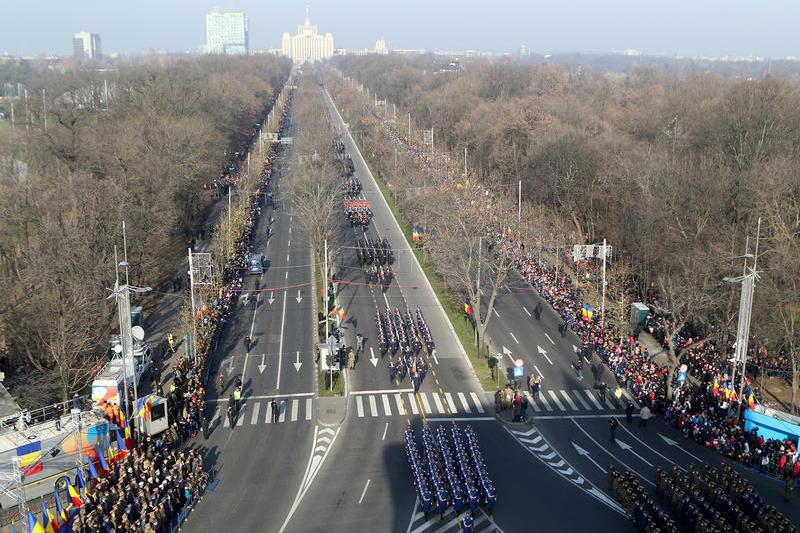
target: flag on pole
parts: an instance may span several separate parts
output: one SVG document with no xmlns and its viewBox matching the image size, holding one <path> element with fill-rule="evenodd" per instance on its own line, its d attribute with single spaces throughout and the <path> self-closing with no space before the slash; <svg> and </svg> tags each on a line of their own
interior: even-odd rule
<svg viewBox="0 0 800 533">
<path fill-rule="evenodd" d="M 95 479 L 99 478 L 99 475 L 95 466 L 93 462 L 90 457 L 87 458 L 87 462 L 89 473 L 90 480 L 91 479 Z"/>
<path fill-rule="evenodd" d="M 472 308 L 470 304 L 469 303 L 465 303 L 464 306 L 464 310 L 466 315 L 470 315 L 472 311 Z"/>
<path fill-rule="evenodd" d="M 21 459 L 19 464 L 21 472 L 23 476 L 31 475 L 42 471 L 43 465 L 41 460 L 42 456 L 41 447 L 41 441 L 36 441 L 17 447 L 16 450 L 17 454 Z"/>
<path fill-rule="evenodd" d="M 63 506 L 61 502 L 58 489 L 57 488 L 54 492 L 57 513 L 62 522 L 68 522 L 68 517 L 66 511 Z"/>
<path fill-rule="evenodd" d="M 76 465 L 76 471 L 75 484 L 82 493 L 86 494 L 87 492 L 86 484 L 82 474 L 79 467 Z"/>
<path fill-rule="evenodd" d="M 718 374 L 714 376 L 713 387 L 713 393 L 714 397 L 718 397 L 719 395 L 719 378 L 718 380 L 719 375 Z"/>
<path fill-rule="evenodd" d="M 41 524 L 37 520 L 34 514 L 28 511 L 28 518 L 29 526 L 28 533 L 45 533 L 45 531 Z"/>
<path fill-rule="evenodd" d="M 97 454 L 100 467 L 106 474 L 110 473 L 109 465 L 104 456 L 104 454 L 101 450 L 96 447 L 93 448 Z"/>
<path fill-rule="evenodd" d="M 592 319 L 593 313 L 593 308 L 587 304 L 583 304 L 582 307 L 582 316 L 583 320 L 587 321 Z"/>
<path fill-rule="evenodd" d="M 44 499 L 41 499 L 42 513 L 42 521 L 46 533 L 58 533 L 60 528 L 55 518 L 49 511 L 45 503 Z"/>
<path fill-rule="evenodd" d="M 82 508 L 83 505 L 82 500 L 78 492 L 73 485 L 70 484 L 67 478 L 67 492 L 70 498 L 70 500 L 73 506 L 78 509 Z"/>
</svg>

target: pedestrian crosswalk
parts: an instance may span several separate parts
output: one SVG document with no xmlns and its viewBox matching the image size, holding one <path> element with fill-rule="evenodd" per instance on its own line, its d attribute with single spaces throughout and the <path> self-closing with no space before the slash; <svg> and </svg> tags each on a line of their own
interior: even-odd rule
<svg viewBox="0 0 800 533">
<path fill-rule="evenodd" d="M 570 390 L 540 390 L 535 396 L 528 392 L 525 393 L 529 401 L 530 407 L 536 413 L 575 411 L 585 411 L 624 410 L 626 401 L 630 400 L 638 409 L 638 404 L 627 391 L 623 391 L 623 399 L 618 402 L 609 393 L 603 399 L 597 391 L 586 389 L 572 389 Z"/>
<path fill-rule="evenodd" d="M 353 393 L 356 413 L 359 418 L 414 415 L 437 416 L 447 416 L 482 415 L 486 413 L 486 409 L 477 393 L 473 392 L 442 393 L 432 392 L 407 392 L 377 391 L 373 393 Z"/>
<path fill-rule="evenodd" d="M 441 518 L 437 511 L 429 513 L 427 518 L 417 505 L 412 516 L 408 529 L 408 533 L 458 533 L 462 532 L 461 519 L 465 516 L 464 512 L 460 518 L 455 515 L 451 508 Z M 473 516 L 473 520 L 472 533 L 485 533 L 492 532 L 497 533 L 502 531 L 485 512 L 482 508 L 479 508 Z"/>
<path fill-rule="evenodd" d="M 313 399 L 309 397 L 282 400 L 278 402 L 277 422 L 271 407 L 271 400 L 244 400 L 239 415 L 236 420 L 236 427 L 248 425 L 266 424 L 307 421 L 311 421 L 313 417 Z M 226 416 L 227 402 L 221 402 L 217 406 L 211 425 L 220 423 L 225 427 L 230 427 L 230 419 Z"/>
</svg>

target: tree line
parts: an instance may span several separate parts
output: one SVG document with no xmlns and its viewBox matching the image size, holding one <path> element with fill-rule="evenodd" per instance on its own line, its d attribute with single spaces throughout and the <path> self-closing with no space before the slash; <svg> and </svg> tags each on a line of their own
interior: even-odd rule
<svg viewBox="0 0 800 533">
<path fill-rule="evenodd" d="M 726 79 L 703 73 L 677 78 L 642 68 L 614 76 L 587 69 L 479 60 L 462 63 L 458 69 L 442 68 L 448 61 L 436 56 L 346 56 L 338 59 L 334 66 L 369 89 L 374 99 L 387 101 L 385 107 L 359 101 L 348 120 L 359 128 L 370 121 L 393 120 L 395 129 L 405 134 L 410 116 L 412 137 L 422 145 L 422 130 L 433 130 L 435 150 L 460 155 L 467 147 L 469 174 L 514 200 L 519 180 L 525 205 L 554 217 L 546 225 L 564 230 L 529 231 L 529 243 L 546 252 L 580 243 L 608 242 L 615 246 L 614 267 L 626 282 L 622 292 L 628 301 L 643 300 L 661 314 L 669 336 L 681 329 L 700 339 L 709 338 L 730 346 L 735 335 L 739 295 L 738 286 L 722 282 L 724 277 L 740 275 L 746 244 L 752 254 L 758 218 L 762 221 L 751 346 L 768 349 L 792 371 L 795 401 L 800 379 L 800 268 L 796 259 L 800 251 L 800 176 L 798 170 L 800 95 L 796 82 L 785 79 Z M 373 144 L 370 155 L 392 162 L 391 148 Z M 398 180 L 411 171 L 398 170 Z"/>
<path fill-rule="evenodd" d="M 187 246 L 201 231 L 216 196 L 211 183 L 223 171 L 236 151 L 241 151 L 290 71 L 287 61 L 271 57 L 248 58 L 204 57 L 191 59 L 150 61 L 123 65 L 112 71 L 52 70 L 26 73 L 27 97 L 15 100 L 15 127 L 0 139 L 0 365 L 13 376 L 9 382 L 21 404 L 35 405 L 70 396 L 86 384 L 89 369 L 104 357 L 109 335 L 116 326 L 114 304 L 106 300 L 114 280 L 114 244 L 121 245 L 121 221 L 126 221 L 131 284 L 155 287 L 147 306 L 156 301 L 182 266 Z"/>
</svg>

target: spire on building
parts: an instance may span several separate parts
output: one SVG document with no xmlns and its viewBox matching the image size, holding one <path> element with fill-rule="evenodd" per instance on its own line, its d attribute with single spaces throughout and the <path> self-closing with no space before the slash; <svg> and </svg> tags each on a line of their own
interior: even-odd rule
<svg viewBox="0 0 800 533">
<path fill-rule="evenodd" d="M 310 21 L 310 7 L 308 6 L 306 6 L 305 15 L 305 20 L 304 24 L 305 26 L 309 26 L 311 24 Z"/>
</svg>

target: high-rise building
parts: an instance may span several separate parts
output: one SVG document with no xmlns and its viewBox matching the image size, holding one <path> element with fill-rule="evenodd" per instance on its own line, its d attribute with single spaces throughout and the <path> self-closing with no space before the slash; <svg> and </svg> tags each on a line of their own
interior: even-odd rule
<svg viewBox="0 0 800 533">
<path fill-rule="evenodd" d="M 206 14 L 206 52 L 210 54 L 243 55 L 247 55 L 249 50 L 249 38 L 247 17 L 244 13 L 236 12 L 221 12 L 213 11 Z"/>
<path fill-rule="evenodd" d="M 319 61 L 333 56 L 334 51 L 333 38 L 332 33 L 327 33 L 323 36 L 317 34 L 317 26 L 311 24 L 309 9 L 306 9 L 305 19 L 303 24 L 298 26 L 298 33 L 294 36 L 290 36 L 288 32 L 283 33 L 282 44 L 283 55 L 288 56 L 294 62 L 299 63 Z"/>
<path fill-rule="evenodd" d="M 374 53 L 379 54 L 388 54 L 389 52 L 384 39 L 378 39 L 375 44 Z"/>
<path fill-rule="evenodd" d="M 101 55 L 101 40 L 99 34 L 83 31 L 75 34 L 72 41 L 73 45 L 73 57 L 77 59 L 100 59 Z"/>
</svg>

